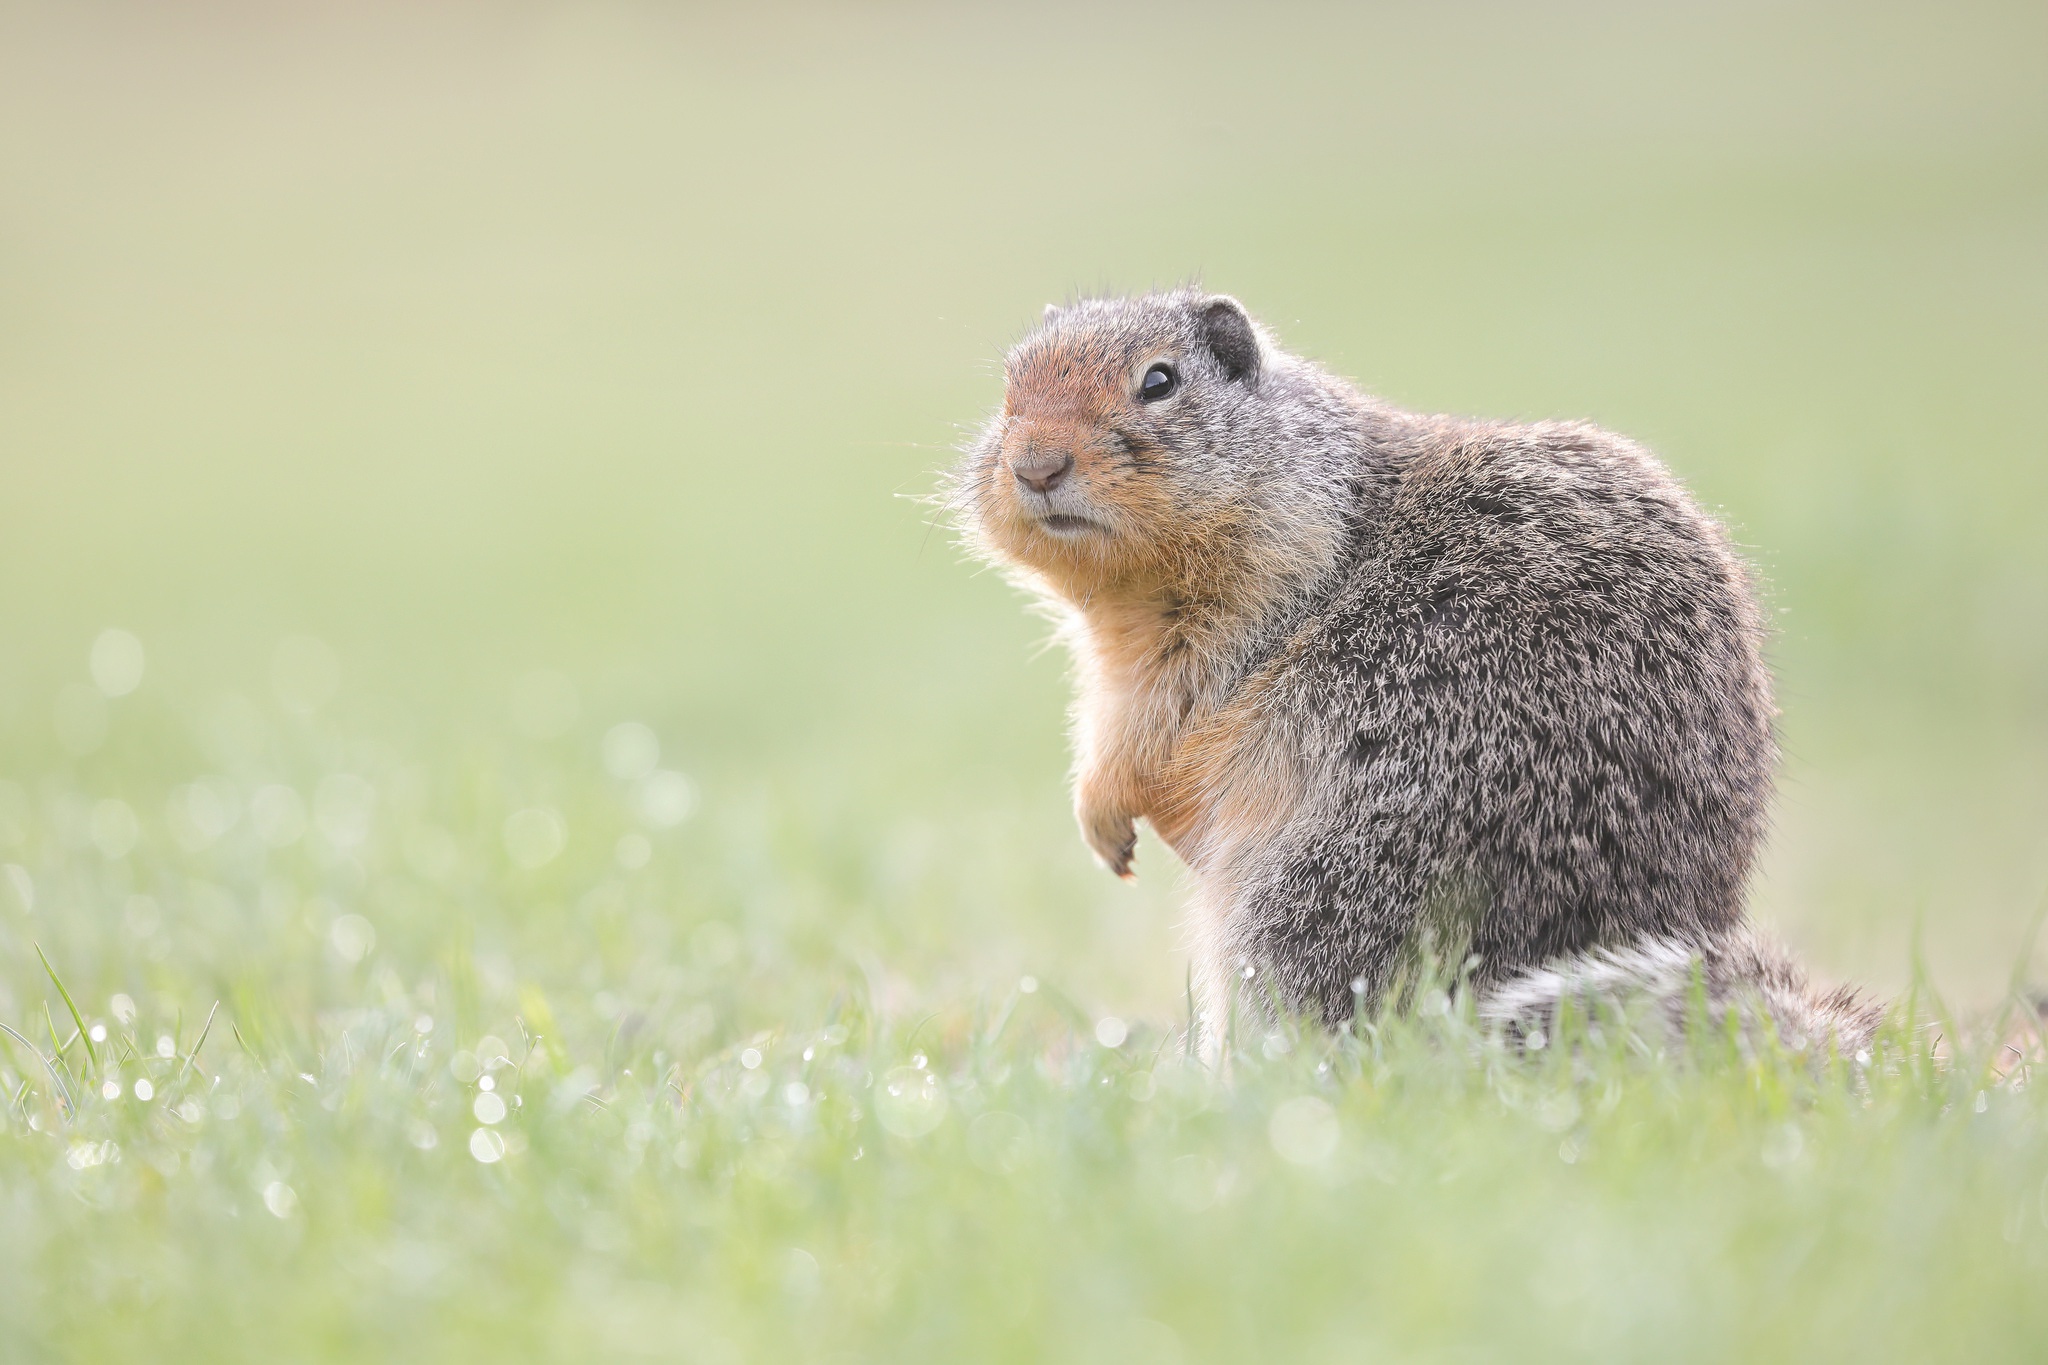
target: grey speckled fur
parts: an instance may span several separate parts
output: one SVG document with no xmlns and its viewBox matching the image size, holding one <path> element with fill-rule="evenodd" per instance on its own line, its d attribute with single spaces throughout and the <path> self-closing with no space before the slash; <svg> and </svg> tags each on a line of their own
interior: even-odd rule
<svg viewBox="0 0 2048 1365">
<path fill-rule="evenodd" d="M 1131 821 L 1148 818 L 1195 871 L 1194 939 L 1210 1017 L 1229 1007 L 1230 989 L 1339 1022 L 1394 990 L 1420 944 L 1478 958 L 1473 981 L 1495 1016 L 1536 1015 L 1585 988 L 1665 990 L 1694 955 L 1721 999 L 1761 1001 L 1788 1032 L 1860 1048 L 1876 1017 L 1849 996 L 1816 997 L 1790 962 L 1744 930 L 1743 888 L 1764 831 L 1776 757 L 1762 618 L 1729 540 L 1647 450 L 1583 422 L 1500 423 L 1403 413 L 1281 349 L 1229 299 L 1185 290 L 1055 308 L 1009 355 L 1005 405 L 969 452 L 950 488 L 972 543 L 1050 605 L 1077 660 L 1077 806 L 1088 841 L 1115 871 L 1128 870 Z M 1014 474 L 1049 453 L 1076 461 L 1048 492 Z M 1171 364 L 1179 387 L 1152 405 L 1137 396 L 1145 367 Z"/>
</svg>

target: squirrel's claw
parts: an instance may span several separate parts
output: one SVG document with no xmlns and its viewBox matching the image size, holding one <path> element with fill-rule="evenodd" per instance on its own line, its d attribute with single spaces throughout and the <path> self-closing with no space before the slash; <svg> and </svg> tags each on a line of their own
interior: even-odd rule
<svg viewBox="0 0 2048 1365">
<path fill-rule="evenodd" d="M 1126 814 L 1097 814 L 1083 811 L 1080 815 L 1084 838 L 1099 861 L 1116 876 L 1127 881 L 1136 879 L 1132 866 L 1136 842 L 1136 832 L 1133 819 Z"/>
</svg>

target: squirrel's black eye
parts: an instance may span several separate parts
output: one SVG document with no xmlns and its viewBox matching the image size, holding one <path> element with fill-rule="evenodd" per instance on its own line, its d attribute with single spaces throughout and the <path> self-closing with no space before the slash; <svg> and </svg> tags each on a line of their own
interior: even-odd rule
<svg viewBox="0 0 2048 1365">
<path fill-rule="evenodd" d="M 1142 402 L 1158 402 L 1174 393 L 1178 386 L 1178 376 L 1171 365 L 1161 362 L 1153 365 L 1146 371 L 1141 382 L 1139 396 Z"/>
</svg>

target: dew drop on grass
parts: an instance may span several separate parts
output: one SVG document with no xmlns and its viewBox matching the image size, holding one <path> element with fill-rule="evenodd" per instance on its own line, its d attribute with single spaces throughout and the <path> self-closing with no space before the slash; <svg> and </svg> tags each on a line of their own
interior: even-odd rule
<svg viewBox="0 0 2048 1365">
<path fill-rule="evenodd" d="M 1027 995 L 1035 993 L 1039 987 L 1039 982 L 1034 976 L 1026 975 L 1020 979 L 1018 987 L 1020 992 Z"/>
<path fill-rule="evenodd" d="M 109 1079 L 100 1088 L 103 1099 L 112 1100 L 119 1098 L 121 1091 L 121 1086 L 118 1080 Z"/>
<path fill-rule="evenodd" d="M 294 1189 L 281 1181 L 272 1181 L 263 1188 L 262 1196 L 265 1207 L 273 1216 L 281 1220 L 289 1218 L 297 1207 L 298 1199 Z"/>
<path fill-rule="evenodd" d="M 878 1119 L 886 1130 L 900 1137 L 917 1138 L 929 1133 L 944 1121 L 948 1103 L 944 1088 L 936 1075 L 907 1065 L 887 1071 L 876 1088 L 875 1106 Z"/>
<path fill-rule="evenodd" d="M 424 1036 L 431 1034 L 435 1026 L 435 1022 L 432 1016 L 424 1013 L 416 1017 L 413 1023 L 414 1032 L 419 1035 Z"/>
<path fill-rule="evenodd" d="M 805 1083 L 799 1081 L 790 1083 L 784 1087 L 783 1095 L 785 1103 L 792 1108 L 800 1108 L 810 1102 L 810 1089 Z"/>
<path fill-rule="evenodd" d="M 472 1107 L 474 1116 L 483 1125 L 494 1125 L 503 1121 L 507 1113 L 507 1108 L 503 1098 L 494 1092 L 487 1091 L 477 1094 Z"/>
<path fill-rule="evenodd" d="M 155 1050 L 158 1057 L 164 1059 L 171 1059 L 175 1054 L 175 1042 L 167 1035 L 159 1035 L 155 1043 Z"/>
<path fill-rule="evenodd" d="M 1121 1047 L 1128 1037 L 1128 1027 L 1121 1018 L 1114 1016 L 1105 1016 L 1096 1022 L 1094 1033 L 1099 1044 L 1105 1048 L 1114 1049 Z"/>
<path fill-rule="evenodd" d="M 139 1078 L 133 1083 L 132 1092 L 136 1100 L 143 1102 L 150 1102 L 154 1097 L 154 1086 L 147 1078 Z"/>
<path fill-rule="evenodd" d="M 83 1170 L 106 1164 L 119 1158 L 119 1147 L 111 1141 L 83 1142 L 73 1144 L 67 1151 L 66 1162 L 73 1170 Z"/>
<path fill-rule="evenodd" d="M 480 1091 L 489 1092 L 495 1090 L 495 1081 L 493 1077 L 487 1074 L 482 1076 L 476 1081 Z"/>
<path fill-rule="evenodd" d="M 459 1050 L 451 1058 L 449 1064 L 450 1074 L 457 1080 L 465 1084 L 475 1082 L 483 1070 L 475 1054 L 467 1050 Z"/>
<path fill-rule="evenodd" d="M 107 1030 L 104 1024 L 96 1023 L 88 1029 L 88 1037 L 95 1043 L 103 1043 L 107 1037 Z"/>
<path fill-rule="evenodd" d="M 761 1065 L 763 1058 L 761 1053 L 757 1048 L 749 1047 L 741 1051 L 739 1059 L 742 1066 L 748 1070 L 754 1070 Z"/>
<path fill-rule="evenodd" d="M 506 1140 L 501 1134 L 490 1128 L 478 1128 L 472 1132 L 469 1141 L 469 1150 L 474 1159 L 483 1164 L 492 1164 L 501 1160 L 506 1152 Z"/>
</svg>

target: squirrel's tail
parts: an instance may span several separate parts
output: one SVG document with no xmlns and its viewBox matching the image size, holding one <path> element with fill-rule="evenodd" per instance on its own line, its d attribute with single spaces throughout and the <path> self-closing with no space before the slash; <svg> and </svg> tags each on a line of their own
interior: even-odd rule
<svg viewBox="0 0 2048 1365">
<path fill-rule="evenodd" d="M 1551 1026 L 1560 1008 L 1569 1000 L 1581 1018 L 1593 1017 L 1601 1004 L 1648 1004 L 1652 1015 L 1675 1034 L 1701 1018 L 1717 1031 L 1726 1030 L 1732 1015 L 1741 1036 L 1754 1042 L 1768 1026 L 1781 1044 L 1793 1050 L 1867 1061 L 1873 1038 L 1885 1014 L 1885 1006 L 1849 988 L 1826 990 L 1814 986 L 1782 945 L 1746 926 L 1707 939 L 1651 938 L 1625 948 L 1598 949 L 1566 957 L 1507 979 L 1483 994 L 1477 1004 L 1481 1018 L 1523 1033 Z"/>
</svg>

